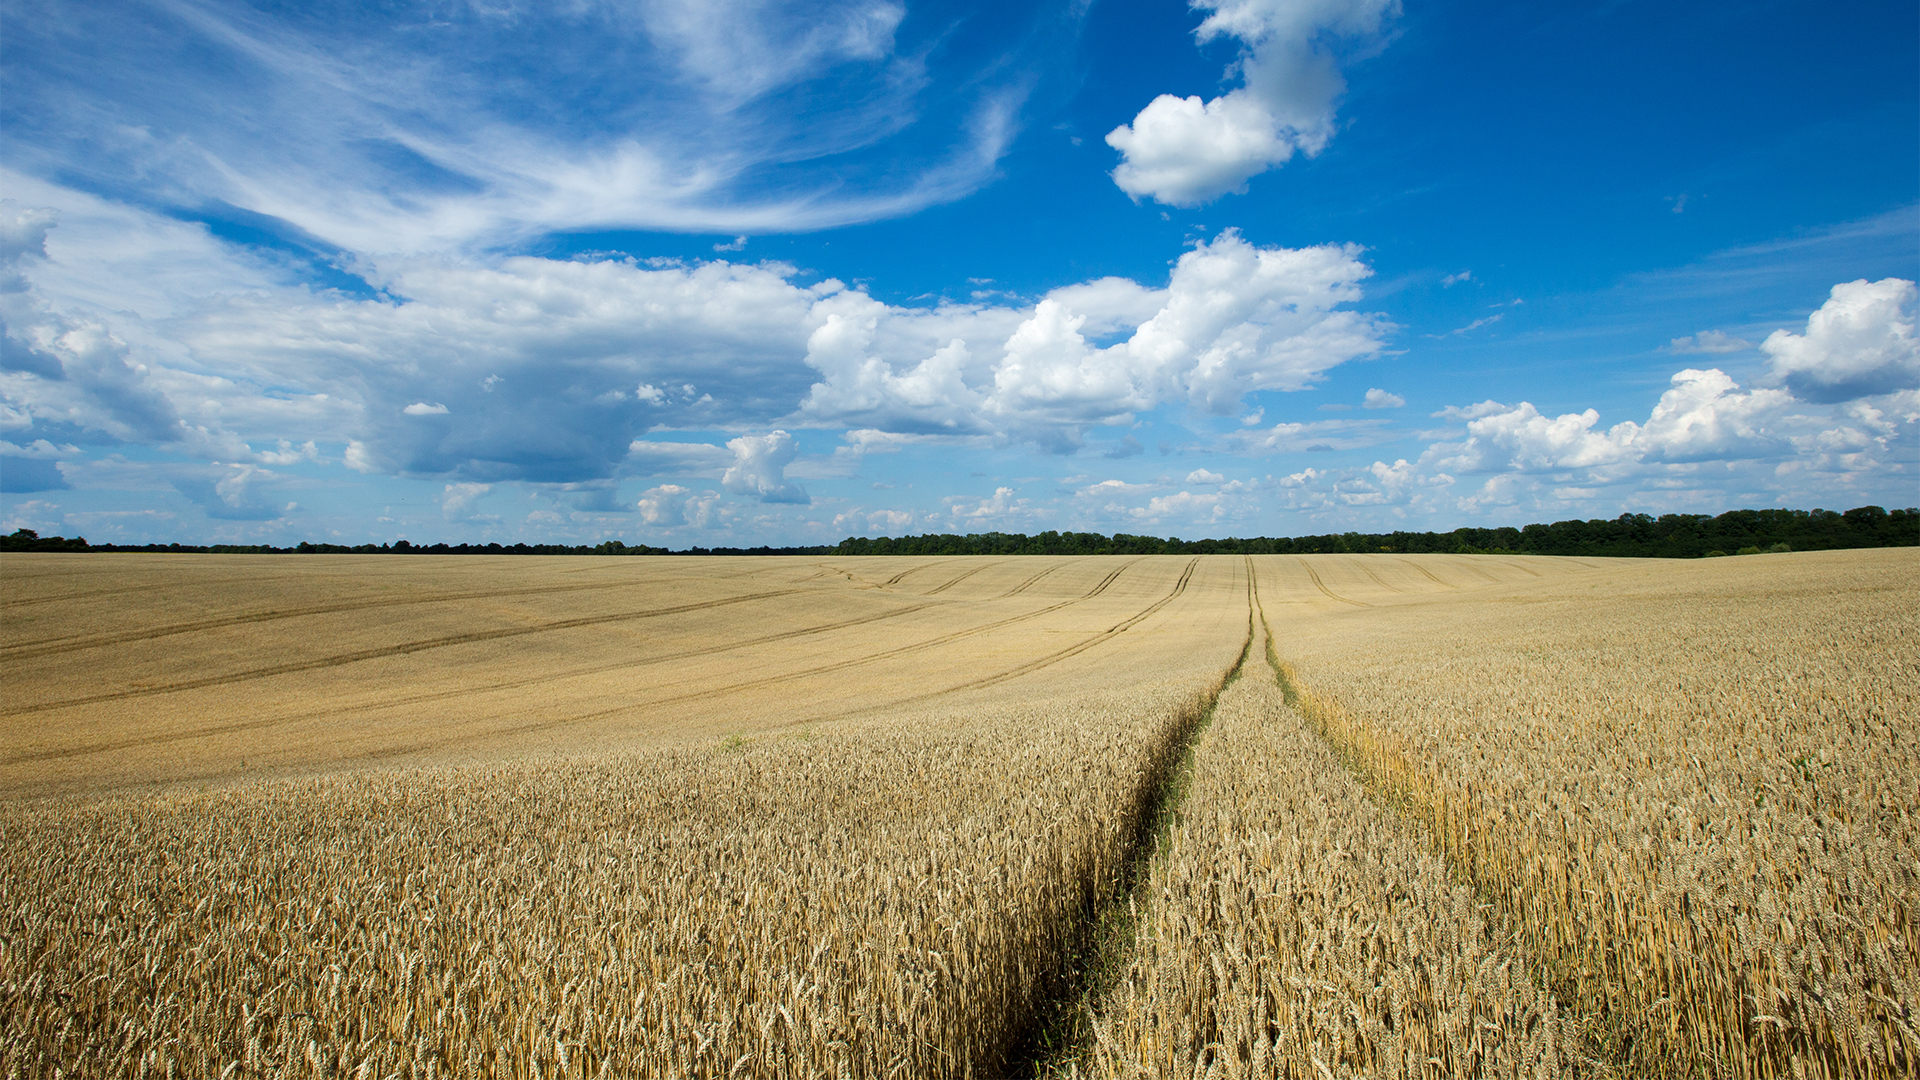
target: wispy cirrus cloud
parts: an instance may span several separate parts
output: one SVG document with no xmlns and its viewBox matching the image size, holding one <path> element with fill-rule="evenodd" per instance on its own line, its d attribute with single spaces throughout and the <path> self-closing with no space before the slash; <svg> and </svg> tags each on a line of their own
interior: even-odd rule
<svg viewBox="0 0 1920 1080">
<path fill-rule="evenodd" d="M 188 216 L 221 219 L 228 228 L 266 232 L 321 259 L 507 244 L 551 230 L 633 228 L 744 233 L 827 227 L 902 214 L 967 194 L 989 180 L 1020 128 L 1023 103 L 1072 20 L 1042 19 L 1013 53 L 940 58 L 963 69 L 933 71 L 931 25 L 901 38 L 905 7 L 886 0 L 839 0 L 807 5 L 748 0 L 696 5 L 679 0 L 546 7 L 404 4 L 324 11 L 199 0 L 146 4 L 128 0 L 76 7 L 25 0 L 11 16 L 4 148 L 13 168 Z"/>
</svg>

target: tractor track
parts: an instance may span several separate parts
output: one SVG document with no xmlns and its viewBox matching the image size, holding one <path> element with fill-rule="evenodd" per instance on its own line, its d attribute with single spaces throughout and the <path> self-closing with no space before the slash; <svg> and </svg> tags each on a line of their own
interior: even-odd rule
<svg viewBox="0 0 1920 1080">
<path fill-rule="evenodd" d="M 414 605 L 573 593 L 637 586 L 651 583 L 637 580 L 497 590 L 486 590 L 407 597 L 388 597 L 260 611 L 111 633 L 50 639 L 0 646 L 0 660 L 12 661 L 236 626 L 321 615 Z"/>
<path fill-rule="evenodd" d="M 578 723 L 633 709 L 693 701 L 844 669 L 934 647 L 1050 613 L 1101 595 L 1127 569 L 1141 560 L 1136 558 L 1105 576 L 1087 594 L 1017 616 L 905 646 L 795 672 L 508 729 L 499 729 L 465 740 L 430 743 L 413 749 L 429 748 L 498 735 L 541 730 Z M 335 657 L 131 691 L 55 702 L 0 713 L 6 716 L 198 688 L 315 669 L 435 647 L 609 621 L 619 618 L 639 618 L 804 592 L 796 589 L 739 597 L 647 613 L 568 621 L 566 626 L 551 625 L 457 636 L 462 640 L 432 639 L 435 644 L 415 643 Z M 856 619 L 656 657 L 478 687 L 468 687 L 413 696 L 376 706 L 380 708 L 487 693 L 728 651 L 874 622 L 938 606 L 928 603 Z M 36 752 L 0 759 L 0 765 L 73 757 L 261 729 L 319 718 L 324 712 L 238 722 L 99 744 Z"/>
<path fill-rule="evenodd" d="M 783 589 L 660 608 L 559 620 L 533 625 L 447 635 L 224 674 L 3 709 L 0 716 L 17 716 L 79 706 L 245 682 L 281 675 L 341 666 L 362 661 L 410 654 L 435 649 L 570 629 L 653 618 L 809 592 L 803 589 Z"/>
<path fill-rule="evenodd" d="M 1001 560 L 996 562 L 985 563 L 967 570 L 943 584 L 922 595 L 932 596 L 943 592 L 957 584 L 984 570 L 1001 564 Z"/>
<path fill-rule="evenodd" d="M 1459 591 L 1461 587 L 1448 582 L 1439 577 L 1423 566 L 1410 560 L 1399 560 L 1405 565 L 1410 566 L 1431 581 L 1444 588 L 1453 591 Z"/>
<path fill-rule="evenodd" d="M 1334 592 L 1326 586 L 1320 576 L 1303 557 L 1295 556 L 1318 590 L 1327 597 L 1338 602 L 1358 607 L 1370 607 L 1371 605 L 1344 597 Z"/>
<path fill-rule="evenodd" d="M 432 701 L 474 696 L 518 689 L 587 676 L 734 651 L 854 627 L 919 612 L 940 605 L 918 604 L 880 613 L 717 645 L 506 681 L 405 696 L 386 700 L 359 710 L 368 713 Z M 330 711 L 287 714 L 251 721 L 211 725 L 187 731 L 178 731 L 85 746 L 22 754 L 0 759 L 0 766 L 101 753 L 230 734 L 313 720 L 330 715 Z"/>
<path fill-rule="evenodd" d="M 1390 585 L 1362 561 L 1360 568 L 1375 584 L 1385 591 L 1397 594 L 1404 594 L 1406 590 Z"/>
<path fill-rule="evenodd" d="M 953 560 L 948 559 L 941 562 L 921 564 L 907 569 L 881 583 L 880 588 L 887 588 L 895 585 L 908 576 L 923 570 L 930 569 L 934 567 L 945 565 Z"/>
<path fill-rule="evenodd" d="M 1196 556 L 1190 561 L 1174 587 L 1169 594 L 1132 617 L 1074 645 L 999 674 L 957 685 L 930 696 L 935 696 L 996 685 L 1041 669 L 1097 646 L 1124 632 L 1155 614 L 1185 592 L 1199 560 Z"/>
<path fill-rule="evenodd" d="M 382 756 L 395 756 L 469 742 L 528 734 L 587 723 L 639 709 L 647 709 L 718 697 L 752 688 L 778 684 L 831 673 L 937 647 L 1061 610 L 1101 595 L 1129 568 L 1142 560 L 1137 557 L 1107 575 L 1086 594 L 1035 611 L 904 646 L 794 672 L 642 702 L 634 702 L 581 714 L 488 731 L 447 741 L 427 743 L 382 752 Z M 965 685 L 858 710 L 847 710 L 833 715 L 842 716 L 905 704 L 965 689 Z M 1173 593 L 1123 625 L 1122 630 L 1157 610 L 1184 589 L 1193 568 L 1191 563 Z M 1065 654 L 1057 654 L 1047 662 L 1065 658 Z M 1116 631 L 1096 636 L 1101 641 Z"/>
<path fill-rule="evenodd" d="M 1007 592 L 1000 595 L 998 599 L 1004 599 L 1023 593 L 1042 579 L 1067 566 L 1076 564 L 1079 560 L 1075 560 L 1071 563 L 1067 562 L 1057 563 L 1029 577 Z"/>
</svg>

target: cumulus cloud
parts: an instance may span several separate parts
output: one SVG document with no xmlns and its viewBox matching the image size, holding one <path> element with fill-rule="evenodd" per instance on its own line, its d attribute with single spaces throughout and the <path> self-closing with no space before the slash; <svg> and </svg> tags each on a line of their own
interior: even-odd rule
<svg viewBox="0 0 1920 1080">
<path fill-rule="evenodd" d="M 284 466 L 307 462 L 320 462 L 319 448 L 313 440 L 308 440 L 303 444 L 296 446 L 288 439 L 279 439 L 276 450 L 258 452 L 257 459 L 263 464 Z"/>
<path fill-rule="evenodd" d="M 1755 488 L 1792 492 L 1795 499 L 1829 504 L 1864 478 L 1910 468 L 1920 413 L 1920 391 L 1905 391 L 1830 407 L 1802 401 L 1781 387 L 1742 387 L 1723 370 L 1689 368 L 1676 373 L 1643 422 L 1623 421 L 1603 428 L 1597 409 L 1546 415 L 1526 400 L 1512 406 L 1493 401 L 1444 409 L 1434 415 L 1464 424 L 1464 438 L 1433 443 L 1416 459 L 1355 469 L 1303 470 L 1273 485 L 1290 508 L 1317 510 L 1371 506 L 1438 513 L 1476 513 L 1525 507 L 1536 513 L 1592 512 L 1597 499 L 1612 498 L 1632 508 L 1721 500 L 1720 486 L 1736 475 Z"/>
<path fill-rule="evenodd" d="M 1915 337 L 1915 282 L 1889 277 L 1875 283 L 1862 280 L 1834 285 L 1828 300 L 1809 317 L 1804 336 L 1777 329 L 1759 346 L 1771 359 L 1771 374 L 1804 400 L 1832 403 L 1920 387 L 1920 340 Z"/>
<path fill-rule="evenodd" d="M 1199 484 L 1218 485 L 1224 483 L 1226 479 L 1222 474 L 1203 469 L 1195 469 L 1187 475 L 1185 482 L 1191 484 Z"/>
<path fill-rule="evenodd" d="M 1063 451 L 1075 449 L 1087 425 L 1127 423 L 1137 412 L 1178 400 L 1222 415 L 1236 410 L 1243 395 L 1256 390 L 1301 390 L 1337 364 L 1378 353 L 1392 328 L 1382 317 L 1337 309 L 1360 298 L 1358 283 L 1370 273 L 1355 248 L 1330 245 L 1305 249 L 1257 248 L 1229 230 L 1181 255 L 1165 290 L 1111 278 L 1053 291 L 1027 309 L 973 305 L 918 309 L 891 308 L 860 292 L 835 292 L 818 299 L 810 310 L 805 362 L 820 375 L 800 404 L 797 416 L 812 423 L 856 425 L 909 433 L 1004 435 Z"/>
<path fill-rule="evenodd" d="M 1194 32 L 1200 43 L 1231 37 L 1242 43 L 1242 53 L 1229 69 L 1243 84 L 1211 101 L 1162 93 L 1146 106 L 1131 123 L 1114 129 L 1105 138 L 1124 158 L 1111 176 L 1127 194 L 1185 208 L 1204 204 L 1230 192 L 1243 192 L 1249 178 L 1289 160 L 1295 152 L 1316 155 L 1332 140 L 1336 103 L 1345 89 L 1338 50 L 1361 51 L 1376 44 L 1384 24 L 1399 13 L 1399 0 L 1195 0 L 1194 7 L 1212 12 Z"/>
<path fill-rule="evenodd" d="M 890 533 L 899 533 L 913 526 L 918 516 L 913 511 L 901 509 L 885 509 L 869 511 L 862 507 L 856 507 L 836 515 L 832 524 L 833 529 L 851 528 L 860 529 L 865 532 Z"/>
<path fill-rule="evenodd" d="M 958 526 L 979 525 L 990 522 L 1009 522 L 1029 515 L 1028 500 L 1015 498 L 1015 492 L 1011 487 L 999 486 L 991 498 L 976 501 L 966 496 L 950 496 L 946 498 L 949 513 Z"/>
<path fill-rule="evenodd" d="M 1108 277 L 1055 290 L 1037 301 L 901 307 L 831 280 L 807 285 L 785 264 L 514 257 L 484 262 L 416 258 L 383 263 L 384 293 L 367 297 L 313 290 L 234 270 L 236 286 L 133 322 L 136 348 L 104 316 L 66 317 L 35 291 L 0 293 L 7 328 L 0 425 L 36 438 L 84 428 L 98 441 L 168 447 L 216 460 L 319 461 L 300 447 L 346 444 L 339 460 L 352 470 L 471 483 L 580 483 L 667 472 L 714 477 L 737 463 L 724 447 L 688 448 L 647 431 L 832 427 L 982 443 L 1016 440 L 1064 452 L 1080 447 L 1088 425 L 1129 423 L 1137 412 L 1176 402 L 1227 415 L 1250 390 L 1302 390 L 1339 363 L 1376 354 L 1393 328 L 1381 316 L 1346 310 L 1370 272 L 1354 247 L 1259 248 L 1229 231 L 1182 254 L 1164 288 Z M 41 257 L 53 218 L 14 211 L 8 270 L 23 282 L 59 278 L 61 263 Z M 247 443 L 287 446 L 257 453 Z"/>
<path fill-rule="evenodd" d="M 1753 343 L 1717 330 L 1712 330 L 1672 339 L 1669 346 L 1670 351 L 1679 354 L 1722 354 L 1742 351 L 1753 348 Z"/>
<path fill-rule="evenodd" d="M 798 442 L 785 430 L 776 430 L 762 436 L 744 436 L 730 440 L 727 445 L 734 455 L 734 464 L 723 474 L 721 482 L 725 489 L 738 493 L 756 495 L 762 503 L 787 503 L 808 504 L 811 500 L 803 488 L 786 480 L 783 471 L 798 454 Z"/>
<path fill-rule="evenodd" d="M 47 270 L 47 239 L 59 216 L 47 209 L 24 208 L 11 200 L 0 200 L 0 429 L 26 430 L 45 423 L 87 438 L 83 441 L 142 444 L 182 449 L 209 457 L 241 457 L 248 453 L 238 438 L 216 426 L 186 423 L 169 395 L 166 374 L 135 358 L 127 342 L 99 317 L 74 313 L 43 295 L 31 279 Z"/>
<path fill-rule="evenodd" d="M 702 528 L 712 528 L 724 522 L 728 514 L 718 493 L 710 491 L 700 493 L 676 484 L 665 484 L 646 489 L 636 503 L 642 524 L 666 529 L 689 525 Z"/>
<path fill-rule="evenodd" d="M 1557 472 L 1656 462 L 1682 462 L 1760 457 L 1787 449 L 1787 441 L 1772 430 L 1794 401 L 1785 391 L 1764 388 L 1744 390 L 1719 369 L 1686 369 L 1675 374 L 1644 425 L 1627 420 L 1603 431 L 1596 428 L 1600 414 L 1594 409 L 1548 417 L 1524 400 L 1515 407 L 1486 411 L 1485 404 L 1458 413 L 1473 416 L 1466 423 L 1468 438 L 1460 444 L 1436 444 L 1428 462 L 1450 473 Z"/>
<path fill-rule="evenodd" d="M 441 502 L 443 516 L 449 521 L 464 521 L 473 519 L 476 502 L 492 490 L 491 484 L 464 482 L 444 485 Z"/>
<path fill-rule="evenodd" d="M 1304 249 L 1256 248 L 1230 230 L 1184 254 L 1175 267 L 1163 306 L 1125 341 L 1102 349 L 1090 344 L 1084 334 L 1086 319 L 1055 298 L 1044 299 L 1008 340 L 984 409 L 1019 426 L 1124 422 L 1137 411 L 1180 398 L 1219 415 L 1232 413 L 1248 391 L 1305 389 L 1336 364 L 1378 352 L 1389 327 L 1381 318 L 1333 308 L 1359 297 L 1358 283 L 1368 272 L 1354 248 L 1330 246 Z"/>
<path fill-rule="evenodd" d="M 1378 388 L 1371 388 L 1366 391 L 1363 400 L 1362 407 L 1366 409 L 1390 409 L 1403 407 L 1406 403 L 1404 397 Z"/>
<path fill-rule="evenodd" d="M 637 506 L 643 524 L 666 527 L 686 524 L 685 509 L 687 500 L 691 493 L 687 488 L 671 484 L 656 486 L 645 491 L 638 501 Z"/>
<path fill-rule="evenodd" d="M 209 518 L 231 521 L 263 521 L 281 518 L 292 505 L 284 502 L 278 489 L 280 477 L 268 470 L 246 464 L 222 466 L 217 464 L 211 467 L 193 467 L 173 470 L 172 486 L 200 507 Z"/>
<path fill-rule="evenodd" d="M 1135 516 L 1145 519 L 1154 520 L 1170 517 L 1195 518 L 1204 512 L 1210 520 L 1219 520 L 1222 496 L 1210 493 L 1197 495 L 1184 490 L 1173 494 L 1151 498 L 1146 507 L 1137 510 Z"/>
</svg>

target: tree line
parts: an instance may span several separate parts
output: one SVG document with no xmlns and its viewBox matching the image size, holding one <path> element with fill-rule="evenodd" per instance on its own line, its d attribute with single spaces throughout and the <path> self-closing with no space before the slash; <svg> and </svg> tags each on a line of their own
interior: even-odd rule
<svg viewBox="0 0 1920 1080">
<path fill-rule="evenodd" d="M 1920 508 L 1887 510 L 1875 505 L 1844 511 L 1775 509 L 1730 511 L 1716 516 L 1688 514 L 1623 514 L 1613 519 L 1569 520 L 1521 527 L 1461 528 L 1446 532 L 1339 533 L 1296 537 L 1265 537 L 1187 540 L 1120 533 L 1109 535 L 1085 532 L 933 534 L 899 537 L 850 537 L 832 546 L 691 547 L 679 550 L 609 540 L 596 545 L 532 544 L 413 544 L 405 539 L 381 544 L 344 545 L 302 542 L 289 548 L 268 545 L 90 544 L 83 538 L 43 537 L 27 528 L 0 537 L 0 551 L 94 551 L 275 554 L 696 555 L 1074 555 L 1416 553 L 1513 554 L 1685 558 L 1793 550 L 1797 551 L 1920 545 Z"/>
</svg>

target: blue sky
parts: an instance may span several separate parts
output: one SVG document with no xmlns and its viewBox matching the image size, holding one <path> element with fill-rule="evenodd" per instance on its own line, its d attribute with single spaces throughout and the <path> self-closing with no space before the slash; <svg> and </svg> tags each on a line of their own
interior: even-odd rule
<svg viewBox="0 0 1920 1080">
<path fill-rule="evenodd" d="M 1428 528 L 1773 506 L 1915 505 L 1920 465 L 1920 17 L 1911 3 L 1481 4 L 1372 0 L 1053 4 L 678 2 L 284 4 L 0 0 L 7 31 L 0 63 L 0 525 L 118 542 L 475 541 L 797 544 L 876 534 L 1071 529 L 1190 537 Z"/>
</svg>

